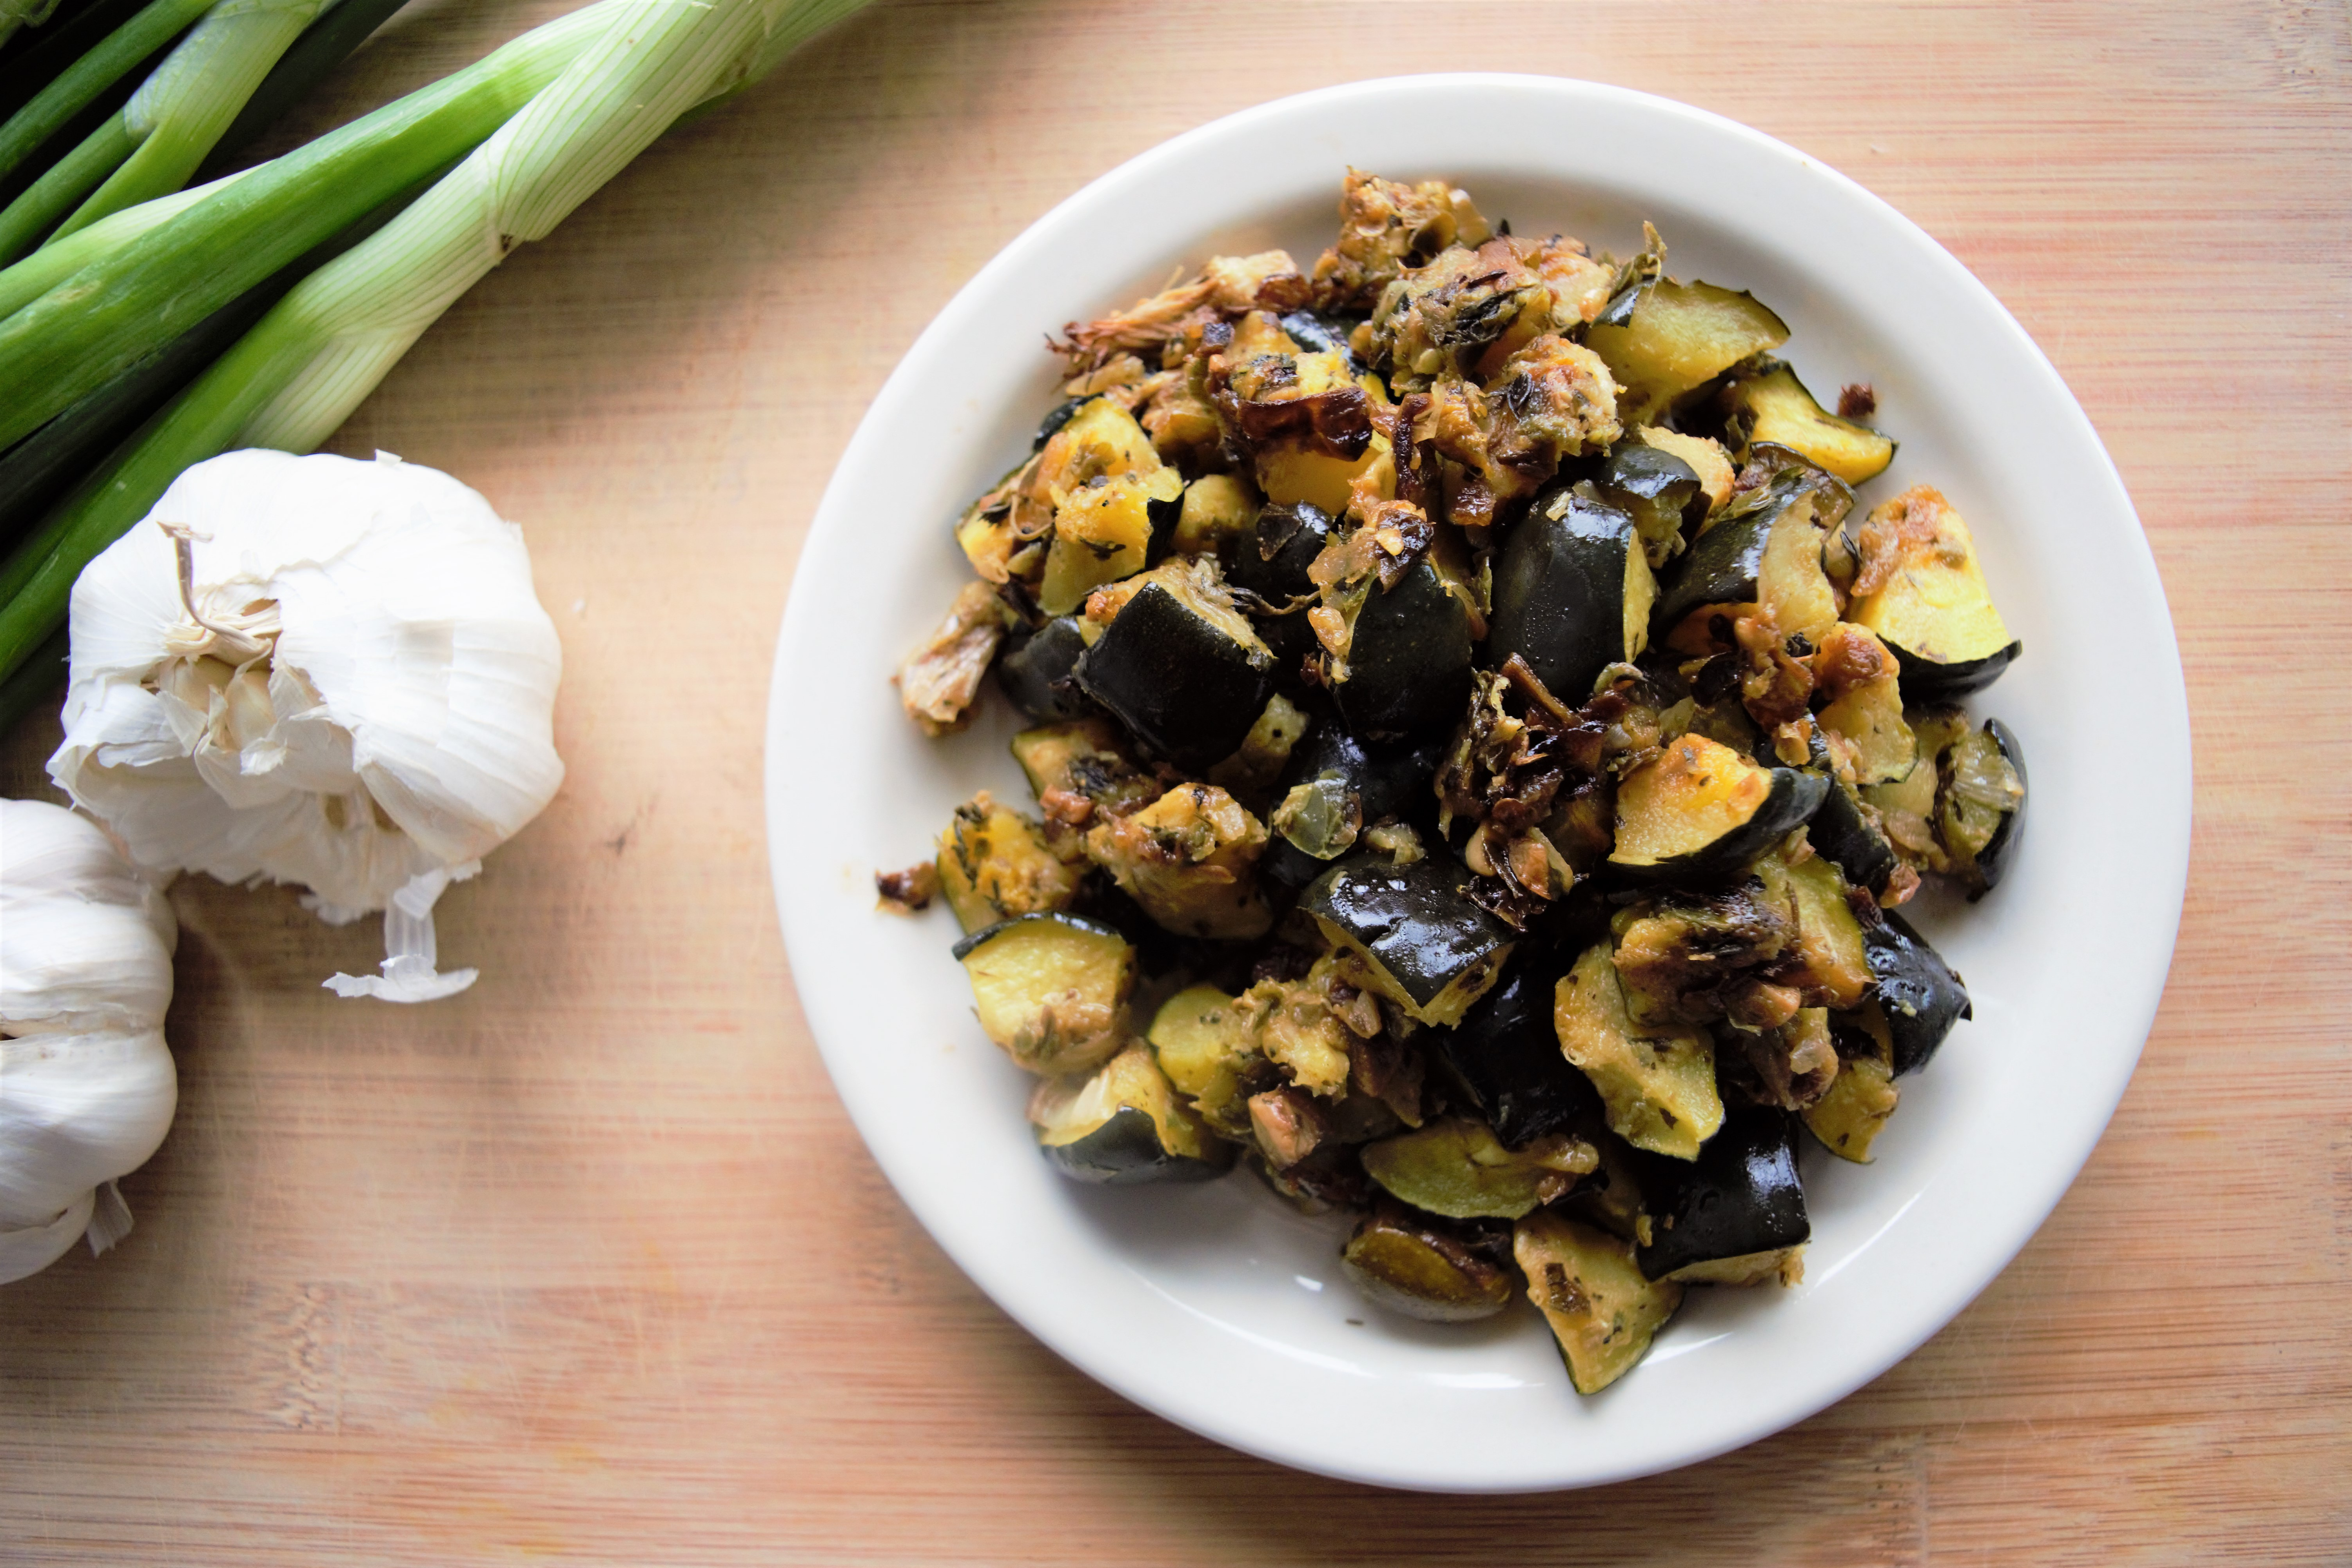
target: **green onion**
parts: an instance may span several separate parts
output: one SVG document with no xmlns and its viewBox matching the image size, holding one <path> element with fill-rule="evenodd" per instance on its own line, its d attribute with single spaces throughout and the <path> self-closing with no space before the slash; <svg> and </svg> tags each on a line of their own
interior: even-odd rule
<svg viewBox="0 0 2352 1568">
<path fill-rule="evenodd" d="M 0 45 L 5 45 L 23 27 L 38 26 L 48 20 L 58 8 L 58 0 L 0 0 Z"/>
<path fill-rule="evenodd" d="M 0 733 L 14 726 L 16 721 L 56 695 L 67 681 L 69 642 L 68 628 L 62 624 L 16 668 L 0 681 Z"/>
<path fill-rule="evenodd" d="M 66 235 L 113 212 L 182 187 L 280 58 L 317 16 L 325 0 L 240 0 L 238 4 L 219 5 L 194 28 L 122 109 L 119 120 L 136 148 L 56 232 Z M 6 239 L 0 237 L 0 255 L 6 255 Z"/>
<path fill-rule="evenodd" d="M 0 173 L 11 172 L 84 107 L 203 15 L 214 0 L 154 0 L 48 84 L 0 126 Z"/>
<path fill-rule="evenodd" d="M 0 120 L 10 116 L 142 8 L 147 0 L 92 0 L 74 6 L 70 15 L 59 15 L 40 29 L 38 34 L 20 33 L 0 56 Z"/>
<path fill-rule="evenodd" d="M 99 474 L 91 477 L 0 570 L 0 671 L 13 670 L 60 620 L 80 568 L 140 519 L 184 468 L 240 443 L 306 452 L 331 435 L 419 334 L 519 242 L 541 238 L 688 109 L 740 89 L 807 37 L 859 7 L 865 0 L 604 0 L 610 24 L 544 91 L 390 226 L 305 280 Z M 130 247 L 169 236 L 216 203 L 236 200 L 258 174 Z M 0 325 L 0 364 L 10 364 L 9 328 L 47 307 L 50 296 Z M 12 392 L 0 376 L 0 409 Z"/>
<path fill-rule="evenodd" d="M 128 208 L 47 245 L 15 264 L 0 269 L 0 319 L 8 316 L 94 261 L 174 217 L 250 170 Z"/>
<path fill-rule="evenodd" d="M 261 166 L 89 266 L 0 322 L 0 448 L 12 444 L 127 366 L 425 176 L 470 151 L 527 103 L 607 27 L 628 0 L 600 0 L 509 43 L 479 62 Z"/>
<path fill-rule="evenodd" d="M 328 9 L 306 30 L 257 89 L 191 180 L 197 183 L 207 182 L 229 171 L 236 157 L 362 43 L 404 4 L 405 0 L 331 0 Z"/>
</svg>

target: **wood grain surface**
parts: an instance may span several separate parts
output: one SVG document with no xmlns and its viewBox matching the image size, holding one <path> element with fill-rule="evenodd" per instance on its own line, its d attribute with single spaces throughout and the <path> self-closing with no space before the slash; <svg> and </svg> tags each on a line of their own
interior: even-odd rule
<svg viewBox="0 0 2352 1568">
<path fill-rule="evenodd" d="M 283 890 L 178 885 L 180 1119 L 156 1160 L 123 1184 L 139 1225 L 124 1247 L 0 1291 L 0 1563 L 2346 1563 L 2352 1551 L 2352 744 L 2338 618 L 2351 578 L 2352 23 L 2334 4 L 882 4 L 809 48 L 751 96 L 658 143 L 546 242 L 520 252 L 435 328 L 335 442 L 452 469 L 525 525 L 568 660 L 557 725 L 570 779 L 550 811 L 442 906 L 442 952 L 486 977 L 458 1000 L 410 1010 L 335 1000 L 318 981 L 374 962 L 373 925 L 328 930 Z M 1848 172 L 1921 223 L 2002 297 L 2057 363 L 2109 444 L 2145 520 L 2179 628 L 2198 747 L 2190 890 L 2167 996 L 2133 1088 L 2079 1183 L 2016 1264 L 1932 1343 L 1859 1394 L 1787 1433 L 1698 1468 L 1590 1493 L 1483 1501 L 1394 1494 L 1302 1477 L 1226 1451 L 1136 1410 L 1066 1367 L 980 1297 L 903 1211 L 842 1114 L 798 1012 L 766 882 L 760 731 L 772 638 L 806 520 L 866 402 L 922 325 L 983 259 L 1070 190 L 1175 132 L 1275 95 L 1378 74 L 1484 67 L 1583 76 L 1671 95 L 1750 122 Z M 563 0 L 416 0 L 301 117 L 307 134 L 456 67 Z M 0 788 L 39 795 L 55 722 L 36 717 L 5 740 Z"/>
</svg>

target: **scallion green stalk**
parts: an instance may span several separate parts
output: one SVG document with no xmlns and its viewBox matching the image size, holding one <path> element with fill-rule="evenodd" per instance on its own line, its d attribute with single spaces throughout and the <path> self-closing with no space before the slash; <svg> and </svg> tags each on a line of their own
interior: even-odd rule
<svg viewBox="0 0 2352 1568">
<path fill-rule="evenodd" d="M 154 0 L 48 84 L 0 127 L 0 174 L 12 171 L 99 95 L 196 20 L 214 4 L 214 0 Z"/>
<path fill-rule="evenodd" d="M 252 171 L 248 170 L 125 209 L 45 246 L 21 260 L 0 269 L 0 319 L 4 319 L 87 266 L 170 220 L 222 187 Z"/>
<path fill-rule="evenodd" d="M 114 212 L 180 188 L 203 161 L 273 67 L 318 16 L 326 0 L 237 0 L 207 13 L 125 104 L 118 116 L 136 148 L 56 231 L 67 235 Z M 5 237 L 0 237 L 0 256 L 6 255 Z"/>
<path fill-rule="evenodd" d="M 107 254 L 0 322 L 0 449 L 11 445 L 124 368 L 422 178 L 475 148 L 560 75 L 632 0 L 600 0 L 510 42 L 479 62 L 257 168 L 119 249 Z"/>
</svg>

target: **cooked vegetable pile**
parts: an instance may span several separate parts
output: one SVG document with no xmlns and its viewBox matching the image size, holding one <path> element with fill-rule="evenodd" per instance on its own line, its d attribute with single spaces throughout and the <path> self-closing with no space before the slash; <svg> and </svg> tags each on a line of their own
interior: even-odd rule
<svg viewBox="0 0 2352 1568">
<path fill-rule="evenodd" d="M 933 734 L 964 724 L 988 675 L 1033 724 L 1013 742 L 1036 814 L 976 794 L 945 827 L 935 863 L 877 879 L 887 900 L 911 908 L 942 893 L 967 933 L 958 947 L 986 1035 L 1040 1079 L 1029 1111 L 1046 1157 L 1081 1181 L 1200 1180 L 1244 1160 L 1301 1205 L 1360 1213 L 1343 1269 L 1370 1300 L 1413 1318 L 1463 1321 L 1500 1313 L 1522 1289 L 1549 1322 L 1580 1392 L 1603 1389 L 1635 1363 L 1691 1286 L 1795 1281 L 1808 1235 L 1800 1142 L 1861 1163 L 1897 1105 L 1897 1078 L 1925 1065 L 1970 1004 L 1959 978 L 1896 911 L 1931 875 L 1980 897 L 2014 859 L 2026 788 L 2016 737 L 1957 708 L 2017 658 L 1958 512 L 1925 485 L 1864 509 L 1853 493 L 1894 459 L 1864 386 L 1823 407 L 1780 358 L 1786 325 L 1750 295 L 1669 277 L 1656 233 L 1625 263 L 1489 224 L 1461 189 L 1348 174 L 1338 241 L 1307 270 L 1282 252 L 1213 258 L 1195 279 L 1066 333 L 1072 377 L 1027 458 L 970 508 L 955 532 L 977 575 L 898 677 L 908 713 Z"/>
</svg>

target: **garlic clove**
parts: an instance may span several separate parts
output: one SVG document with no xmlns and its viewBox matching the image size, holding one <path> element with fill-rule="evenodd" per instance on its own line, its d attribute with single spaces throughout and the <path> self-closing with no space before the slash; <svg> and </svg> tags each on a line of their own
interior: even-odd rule
<svg viewBox="0 0 2352 1568">
<path fill-rule="evenodd" d="M 169 1127 L 176 1098 L 176 1072 L 159 1027 L 136 1033 L 34 1034 L 0 1043 L 0 1228 L 37 1226 L 87 1196 L 92 1188 L 142 1165 L 160 1144 Z"/>
<path fill-rule="evenodd" d="M 94 1213 L 96 1192 L 83 1193 L 58 1215 L 43 1223 L 12 1226 L 0 1222 L 0 1285 L 10 1283 L 43 1270 L 65 1253 L 88 1230 Z"/>
</svg>

